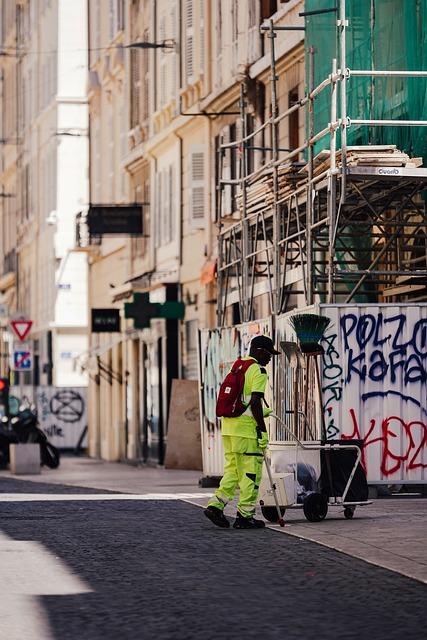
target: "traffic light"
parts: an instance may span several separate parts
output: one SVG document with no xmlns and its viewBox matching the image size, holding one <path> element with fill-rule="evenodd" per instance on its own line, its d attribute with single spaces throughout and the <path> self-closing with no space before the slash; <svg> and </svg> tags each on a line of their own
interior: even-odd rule
<svg viewBox="0 0 427 640">
<path fill-rule="evenodd" d="M 0 416 L 8 415 L 9 411 L 9 379 L 6 377 L 0 377 Z"/>
</svg>

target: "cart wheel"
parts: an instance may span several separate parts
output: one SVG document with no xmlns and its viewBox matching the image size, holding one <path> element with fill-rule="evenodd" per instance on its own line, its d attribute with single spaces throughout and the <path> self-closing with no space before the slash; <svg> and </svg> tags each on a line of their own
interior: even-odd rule
<svg viewBox="0 0 427 640">
<path fill-rule="evenodd" d="M 319 522 L 325 518 L 327 514 L 328 508 L 328 502 L 327 497 L 319 493 L 313 492 L 305 497 L 303 504 L 303 508 L 304 514 L 307 520 L 311 522 Z"/>
<path fill-rule="evenodd" d="M 345 507 L 344 512 L 344 517 L 347 519 L 352 519 L 354 515 L 355 509 L 356 508 L 350 507 Z"/>
<path fill-rule="evenodd" d="M 264 518 L 268 521 L 273 523 L 277 523 L 278 521 L 278 516 L 276 507 L 270 506 L 261 506 L 261 511 Z M 282 516 L 284 515 L 286 510 L 284 507 L 280 507 L 280 512 Z"/>
</svg>

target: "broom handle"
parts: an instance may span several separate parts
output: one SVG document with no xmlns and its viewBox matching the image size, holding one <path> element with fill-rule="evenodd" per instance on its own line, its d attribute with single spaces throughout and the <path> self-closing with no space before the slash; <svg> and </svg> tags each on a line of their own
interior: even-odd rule
<svg viewBox="0 0 427 640">
<path fill-rule="evenodd" d="M 306 359 L 307 364 L 306 371 L 305 389 L 304 396 L 305 394 L 304 401 L 304 413 L 306 417 L 306 421 L 307 420 L 308 412 L 307 414 L 308 408 L 308 400 L 309 384 L 310 362 L 311 358 L 309 354 L 308 356 L 307 354 Z"/>
<path fill-rule="evenodd" d="M 320 375 L 317 357 L 314 355 L 315 361 L 315 366 L 316 378 L 318 390 L 321 414 L 322 436 L 323 441 L 326 443 L 327 437 L 326 424 L 323 407 L 323 401 L 321 384 Z M 326 465 L 329 484 L 330 486 L 331 496 L 336 497 L 333 482 L 330 455 L 331 455 L 330 450 L 325 450 L 325 459 Z"/>
<path fill-rule="evenodd" d="M 269 461 L 264 449 L 263 454 L 264 462 L 266 467 L 270 485 L 272 491 L 275 504 L 278 517 L 278 522 L 281 527 L 285 526 L 284 525 L 284 521 L 282 516 L 278 499 L 277 494 L 277 488 L 272 476 Z"/>
</svg>

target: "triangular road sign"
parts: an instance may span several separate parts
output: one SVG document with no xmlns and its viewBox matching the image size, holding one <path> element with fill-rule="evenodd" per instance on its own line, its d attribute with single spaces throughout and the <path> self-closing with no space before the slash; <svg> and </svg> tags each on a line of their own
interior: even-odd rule
<svg viewBox="0 0 427 640">
<path fill-rule="evenodd" d="M 14 332 L 19 339 L 19 340 L 23 341 L 29 333 L 33 323 L 31 320 L 17 319 L 10 322 L 11 327 Z"/>
</svg>

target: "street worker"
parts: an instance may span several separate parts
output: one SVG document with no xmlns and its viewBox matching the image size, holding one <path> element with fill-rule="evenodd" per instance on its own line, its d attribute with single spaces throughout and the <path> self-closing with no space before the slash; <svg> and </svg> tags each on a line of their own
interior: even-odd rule
<svg viewBox="0 0 427 640">
<path fill-rule="evenodd" d="M 223 528 L 230 528 L 230 523 L 223 513 L 224 508 L 229 501 L 233 500 L 237 485 L 241 491 L 237 508 L 237 513 L 233 528 L 238 529 L 259 529 L 265 526 L 264 521 L 256 520 L 254 516 L 262 472 L 263 452 L 268 444 L 268 435 L 264 419 L 273 411 L 267 407 L 264 397 L 268 376 L 266 368 L 272 356 L 281 353 L 274 348 L 273 341 L 268 336 L 260 335 L 251 340 L 249 356 L 237 359 L 221 386 L 217 401 L 217 416 L 221 416 L 222 437 L 225 459 L 224 474 L 219 486 L 204 512 L 207 518 L 216 525 Z M 227 403 L 231 397 L 232 404 Z"/>
</svg>

